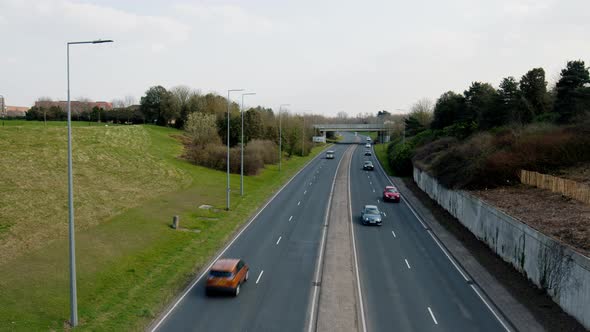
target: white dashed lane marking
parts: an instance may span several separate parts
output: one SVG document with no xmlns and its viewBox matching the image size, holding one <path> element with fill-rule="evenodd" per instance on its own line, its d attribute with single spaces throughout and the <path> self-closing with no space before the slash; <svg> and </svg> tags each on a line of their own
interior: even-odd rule
<svg viewBox="0 0 590 332">
<path fill-rule="evenodd" d="M 437 324 L 438 326 L 438 323 L 430 307 L 428 307 L 428 310 L 436 326 Z"/>
</svg>

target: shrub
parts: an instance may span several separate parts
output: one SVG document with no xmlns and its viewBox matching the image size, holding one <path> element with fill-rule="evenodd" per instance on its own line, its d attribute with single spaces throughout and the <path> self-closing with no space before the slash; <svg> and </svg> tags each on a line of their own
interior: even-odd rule
<svg viewBox="0 0 590 332">
<path fill-rule="evenodd" d="M 425 145 L 416 151 L 413 161 L 418 166 L 432 173 L 444 185 L 450 188 L 480 189 L 519 183 L 518 175 L 521 169 L 549 173 L 577 163 L 590 161 L 590 122 L 584 121 L 574 126 L 560 127 L 551 124 L 537 123 L 520 129 L 512 128 L 504 128 L 496 130 L 495 134 L 485 133 L 478 134 L 461 143 L 448 138 L 443 138 Z"/>
<path fill-rule="evenodd" d="M 276 163 L 278 160 L 278 149 L 275 143 L 271 141 L 261 140 L 254 140 L 244 148 L 244 174 L 249 175 L 255 175 L 267 164 Z M 185 156 L 191 162 L 198 165 L 218 170 L 225 171 L 227 168 L 227 146 L 217 143 L 211 143 L 203 145 L 195 145 L 189 142 Z M 230 173 L 240 174 L 241 169 L 241 155 L 240 146 L 230 148 Z"/>
</svg>

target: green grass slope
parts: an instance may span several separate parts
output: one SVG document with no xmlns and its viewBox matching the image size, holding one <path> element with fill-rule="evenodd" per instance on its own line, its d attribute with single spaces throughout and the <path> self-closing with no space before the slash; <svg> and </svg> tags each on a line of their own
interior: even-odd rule
<svg viewBox="0 0 590 332">
<path fill-rule="evenodd" d="M 181 133 L 173 129 L 150 126 L 80 127 L 74 128 L 74 174 L 76 210 L 79 314 L 81 330 L 142 330 L 177 293 L 264 201 L 321 149 L 315 148 L 311 157 L 294 157 L 283 163 L 283 172 L 279 173 L 276 166 L 269 166 L 260 175 L 245 178 L 245 197 L 239 197 L 239 176 L 232 175 L 232 209 L 228 212 L 223 210 L 225 203 L 225 173 L 191 165 L 178 157 L 183 147 L 172 135 Z M 0 246 L 2 250 L 0 265 L 0 330 L 64 330 L 69 316 L 68 272 L 66 156 L 65 126 L 55 125 L 44 127 L 42 122 L 0 127 L 0 148 L 5 152 L 0 162 Z M 175 231 L 169 227 L 173 215 L 180 215 L 183 230 Z M 215 212 L 199 209 L 200 204 L 209 204 L 218 208 Z"/>
</svg>

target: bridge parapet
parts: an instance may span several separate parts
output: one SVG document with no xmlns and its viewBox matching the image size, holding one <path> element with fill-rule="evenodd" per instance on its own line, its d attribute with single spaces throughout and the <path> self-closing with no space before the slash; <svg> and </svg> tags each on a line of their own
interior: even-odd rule
<svg viewBox="0 0 590 332">
<path fill-rule="evenodd" d="M 375 124 L 317 124 L 313 126 L 316 129 L 322 131 L 387 131 L 389 128 L 384 124 L 379 123 Z"/>
</svg>

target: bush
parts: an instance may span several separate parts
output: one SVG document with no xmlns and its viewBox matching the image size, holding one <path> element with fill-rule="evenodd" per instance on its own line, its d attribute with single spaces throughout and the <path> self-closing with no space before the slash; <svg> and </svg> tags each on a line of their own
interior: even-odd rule
<svg viewBox="0 0 590 332">
<path fill-rule="evenodd" d="M 523 169 L 545 173 L 551 173 L 563 167 L 571 166 L 577 163 L 590 161 L 590 122 L 584 121 L 577 125 L 565 127 L 558 127 L 550 124 L 536 123 L 520 129 L 510 128 L 496 129 L 495 134 L 485 133 L 480 133 L 461 143 L 448 138 L 443 138 L 426 145 L 416 151 L 413 161 L 419 167 L 430 172 L 444 185 L 450 188 L 480 189 L 519 183 L 519 171 Z"/>
<path fill-rule="evenodd" d="M 388 147 L 388 151 L 387 156 L 389 164 L 394 173 L 398 176 L 407 176 L 411 175 L 413 170 L 412 163 L 413 152 L 414 147 L 410 140 L 406 141 L 407 142 L 391 143 Z"/>
<path fill-rule="evenodd" d="M 249 175 L 255 175 L 263 168 L 265 164 L 270 164 L 278 162 L 278 148 L 274 142 L 263 140 L 254 140 L 244 148 L 244 174 Z M 209 143 L 211 144 L 199 145 L 188 144 L 185 156 L 188 160 L 197 165 L 223 171 L 227 170 L 227 146 L 217 143 Z M 230 173 L 240 174 L 241 169 L 240 165 L 241 157 L 240 146 L 230 148 Z"/>
</svg>

